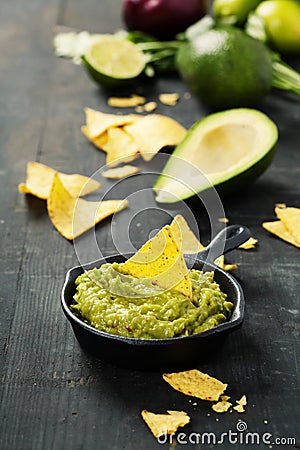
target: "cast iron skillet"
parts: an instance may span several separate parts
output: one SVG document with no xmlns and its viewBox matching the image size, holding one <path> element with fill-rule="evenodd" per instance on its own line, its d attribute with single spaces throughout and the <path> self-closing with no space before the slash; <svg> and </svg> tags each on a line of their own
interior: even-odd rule
<svg viewBox="0 0 300 450">
<path fill-rule="evenodd" d="M 114 255 L 70 269 L 67 273 L 61 295 L 61 303 L 63 311 L 71 324 L 76 337 L 82 348 L 102 359 L 124 366 L 146 370 L 160 370 L 164 368 L 187 367 L 194 363 L 213 351 L 215 347 L 221 345 L 227 335 L 241 326 L 244 318 L 244 298 L 242 289 L 234 277 L 217 266 L 212 262 L 215 258 L 236 248 L 250 237 L 250 233 L 247 228 L 239 225 L 231 225 L 222 230 L 202 252 L 195 256 L 186 256 L 186 263 L 189 268 L 214 271 L 214 278 L 224 292 L 228 294 L 228 299 L 235 304 L 230 320 L 207 331 L 189 336 L 163 339 L 143 339 L 123 337 L 96 330 L 87 324 L 71 311 L 70 306 L 73 302 L 73 297 L 75 293 L 75 280 L 84 270 L 88 270 L 108 262 L 123 262 L 133 254 L 119 255 Z"/>
</svg>

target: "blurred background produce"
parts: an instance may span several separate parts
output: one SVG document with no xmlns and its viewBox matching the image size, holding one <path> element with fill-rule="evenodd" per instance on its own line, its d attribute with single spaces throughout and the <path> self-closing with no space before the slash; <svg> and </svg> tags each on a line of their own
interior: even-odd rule
<svg viewBox="0 0 300 450">
<path fill-rule="evenodd" d="M 243 25 L 247 19 L 248 15 L 262 0 L 214 0 L 212 7 L 212 14 L 216 21 L 219 21 L 225 24 L 234 25 Z"/>
<path fill-rule="evenodd" d="M 176 57 L 177 67 L 182 78 L 194 93 L 206 104 L 214 109 L 222 109 L 240 106 L 252 106 L 261 102 L 270 90 L 272 82 L 272 59 L 270 53 L 263 43 L 250 37 L 241 30 L 232 27 L 215 28 L 198 35 L 183 45 L 179 50 Z"/>
<path fill-rule="evenodd" d="M 260 38 L 266 42 L 274 51 L 277 51 L 283 55 L 288 54 L 295 54 L 300 52 L 300 3 L 295 0 L 266 0 L 259 4 L 257 8 L 249 16 L 246 25 L 247 32 L 256 38 Z"/>
<path fill-rule="evenodd" d="M 78 44 L 83 65 L 94 80 L 103 86 L 116 89 L 145 81 L 145 76 L 154 77 L 172 73 L 180 76 L 190 90 L 200 101 L 213 110 L 221 110 L 238 107 L 252 107 L 261 104 L 271 89 L 275 88 L 300 95 L 300 74 L 294 69 L 290 55 L 300 54 L 300 3 L 296 0 L 215 0 L 211 2 L 204 0 L 123 0 L 120 13 L 125 28 L 104 36 L 111 41 L 110 48 L 95 42 L 95 35 L 89 35 L 90 46 L 85 34 L 85 50 Z M 59 45 L 60 40 L 55 42 L 57 53 L 61 56 L 68 55 Z M 113 44 L 115 39 L 124 40 L 124 45 Z M 131 44 L 131 52 L 127 48 L 129 40 Z M 68 56 L 78 56 L 75 51 Z M 72 36 L 72 43 L 77 36 Z"/>
<path fill-rule="evenodd" d="M 179 32 L 183 32 L 186 28 L 204 16 L 208 12 L 209 0 L 125 0 L 123 3 L 122 14 L 124 22 L 128 30 L 138 30 L 150 34 L 155 37 L 161 39 L 173 39 Z"/>
</svg>

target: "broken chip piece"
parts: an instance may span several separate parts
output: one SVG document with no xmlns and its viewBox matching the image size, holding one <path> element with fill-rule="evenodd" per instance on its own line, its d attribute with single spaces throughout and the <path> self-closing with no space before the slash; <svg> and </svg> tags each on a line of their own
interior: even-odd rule
<svg viewBox="0 0 300 450">
<path fill-rule="evenodd" d="M 150 412 L 144 409 L 141 413 L 142 417 L 150 429 L 153 435 L 157 438 L 163 435 L 175 433 L 179 427 L 183 427 L 190 422 L 190 418 L 186 412 L 182 411 L 178 411 L 168 410 L 166 414 L 157 414 Z"/>
<path fill-rule="evenodd" d="M 207 374 L 203 373 L 196 369 L 174 373 L 167 373 L 163 374 L 163 379 L 167 382 L 175 389 L 187 395 L 210 401 L 218 401 L 220 395 L 227 389 L 227 384 L 225 384 L 215 378 L 212 377 Z"/>
<path fill-rule="evenodd" d="M 157 103 L 155 101 L 151 101 L 144 104 L 145 105 L 140 105 L 135 108 L 135 111 L 139 113 L 146 112 L 151 113 L 149 112 L 153 112 L 157 107 Z"/>
<path fill-rule="evenodd" d="M 177 103 L 179 99 L 179 94 L 177 93 L 161 93 L 159 96 L 159 98 L 160 102 L 166 105 L 171 106 L 175 106 Z"/>
<path fill-rule="evenodd" d="M 238 404 L 243 406 L 247 405 L 247 400 L 246 395 L 243 395 L 240 400 L 237 400 L 236 403 L 238 403 Z"/>
<path fill-rule="evenodd" d="M 124 209 L 128 204 L 128 200 L 111 200 L 96 202 L 87 201 L 80 198 L 73 198 L 63 184 L 59 175 L 55 173 L 50 193 L 47 202 L 47 207 L 50 218 L 54 226 L 62 236 L 69 240 L 74 239 L 94 226 L 102 220 L 111 215 Z"/>
<path fill-rule="evenodd" d="M 255 248 L 256 244 L 257 244 L 258 240 L 252 237 L 251 237 L 237 248 L 246 250 L 250 249 Z"/>
<path fill-rule="evenodd" d="M 133 94 L 129 97 L 109 97 L 107 102 L 109 106 L 114 107 L 126 108 L 131 107 L 136 107 L 136 106 L 145 104 L 146 100 L 146 98 L 142 96 L 135 94 Z"/>
<path fill-rule="evenodd" d="M 215 412 L 219 413 L 223 413 L 228 411 L 232 405 L 233 404 L 227 401 L 221 400 L 223 401 L 221 401 L 217 403 L 212 405 L 212 408 Z"/>
<path fill-rule="evenodd" d="M 109 169 L 103 172 L 102 171 L 102 176 L 106 178 L 115 179 L 121 179 L 137 173 L 141 171 L 138 167 L 130 165 L 124 165 L 124 166 L 112 169 Z"/>
<path fill-rule="evenodd" d="M 27 169 L 26 182 L 19 184 L 19 191 L 22 193 L 31 194 L 41 199 L 46 200 L 49 196 L 53 180 L 56 173 L 58 173 L 62 182 L 69 193 L 73 197 L 84 196 L 96 190 L 100 187 L 100 183 L 85 176 L 77 174 L 66 174 L 58 171 L 46 165 L 33 161 L 27 163 Z"/>
<path fill-rule="evenodd" d="M 233 409 L 240 413 L 246 412 L 245 411 L 245 410 L 243 406 L 244 405 L 237 404 L 239 405 L 234 406 Z"/>
</svg>

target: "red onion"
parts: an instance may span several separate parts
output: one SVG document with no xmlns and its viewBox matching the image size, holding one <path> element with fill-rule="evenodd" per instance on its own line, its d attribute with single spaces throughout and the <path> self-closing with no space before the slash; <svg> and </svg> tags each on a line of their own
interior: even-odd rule
<svg viewBox="0 0 300 450">
<path fill-rule="evenodd" d="M 142 31 L 151 35 L 159 39 L 172 39 L 177 34 L 181 32 L 204 16 L 208 11 L 208 0 L 124 0 L 122 8 L 122 18 L 128 30 Z"/>
</svg>

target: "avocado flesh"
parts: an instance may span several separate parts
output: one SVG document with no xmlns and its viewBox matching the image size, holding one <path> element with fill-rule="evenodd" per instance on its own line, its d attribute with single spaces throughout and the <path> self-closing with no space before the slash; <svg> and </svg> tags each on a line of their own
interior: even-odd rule
<svg viewBox="0 0 300 450">
<path fill-rule="evenodd" d="M 194 124 L 189 131 L 186 137 L 175 149 L 153 187 L 156 194 L 156 201 L 160 203 L 172 203 L 189 198 L 214 186 L 221 195 L 223 191 L 227 194 L 252 181 L 260 175 L 268 166 L 271 162 L 278 137 L 278 131 L 276 125 L 264 114 L 256 110 L 240 108 L 210 115 Z"/>
</svg>

